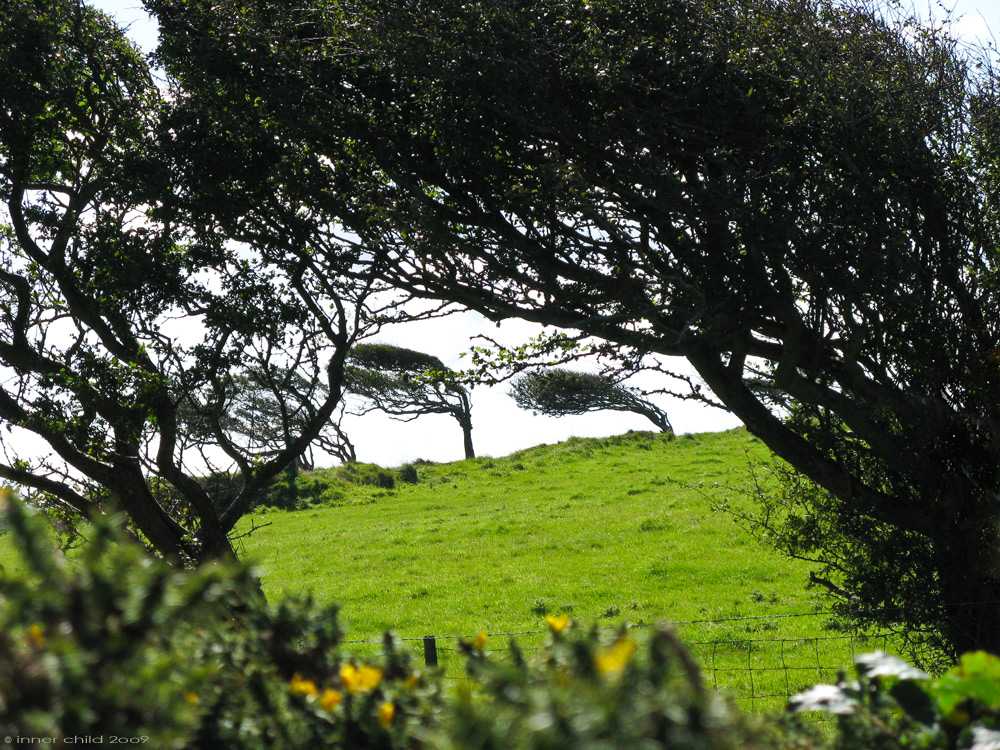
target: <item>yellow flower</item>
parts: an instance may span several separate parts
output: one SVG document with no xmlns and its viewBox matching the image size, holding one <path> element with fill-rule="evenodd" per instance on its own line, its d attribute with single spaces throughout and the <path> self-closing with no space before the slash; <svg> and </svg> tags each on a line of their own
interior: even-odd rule
<svg viewBox="0 0 1000 750">
<path fill-rule="evenodd" d="M 564 631 L 570 623 L 570 619 L 568 615 L 563 614 L 563 615 L 545 615 L 545 621 L 554 633 L 560 633 Z"/>
<path fill-rule="evenodd" d="M 200 702 L 200 698 L 198 694 L 194 691 L 189 691 L 184 694 L 184 699 L 189 705 L 193 706 L 197 706 Z"/>
<path fill-rule="evenodd" d="M 326 689 L 323 693 L 320 699 L 320 705 L 323 710 L 328 711 L 333 711 L 341 703 L 343 696 L 341 692 L 333 689 Z"/>
<path fill-rule="evenodd" d="M 314 696 L 319 692 L 314 681 L 304 678 L 297 672 L 293 677 L 289 684 L 290 690 L 294 693 L 310 696 Z"/>
<path fill-rule="evenodd" d="M 340 671 L 340 679 L 346 690 L 351 693 L 366 692 L 374 689 L 380 683 L 382 676 L 382 670 L 363 664 L 359 669 L 350 663 L 342 667 Z"/>
<path fill-rule="evenodd" d="M 595 656 L 594 661 L 597 671 L 602 674 L 610 674 L 622 671 L 629 660 L 635 649 L 635 643 L 631 639 L 623 637 L 618 639 L 614 644 L 598 652 Z"/>
<path fill-rule="evenodd" d="M 32 624 L 28 630 L 29 637 L 36 647 L 41 648 L 45 646 L 46 642 L 43 631 L 40 626 L 36 624 Z"/>
<path fill-rule="evenodd" d="M 482 650 L 488 638 L 488 634 L 482 631 L 478 633 L 473 642 L 473 647 L 478 650 Z"/>
<path fill-rule="evenodd" d="M 378 717 L 381 724 L 387 728 L 392 724 L 395 712 L 395 705 L 391 702 L 385 702 L 380 707 L 378 711 Z"/>
<path fill-rule="evenodd" d="M 382 671 L 377 668 L 366 665 L 364 665 L 358 670 L 359 688 L 364 691 L 372 690 L 377 687 L 381 680 L 383 675 Z"/>
</svg>

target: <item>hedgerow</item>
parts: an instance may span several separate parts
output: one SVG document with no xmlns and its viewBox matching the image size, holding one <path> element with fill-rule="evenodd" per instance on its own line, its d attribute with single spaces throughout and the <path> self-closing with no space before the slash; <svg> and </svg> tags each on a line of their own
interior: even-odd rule
<svg viewBox="0 0 1000 750">
<path fill-rule="evenodd" d="M 411 748 L 415 730 L 435 723 L 442 699 L 439 680 L 413 669 L 409 656 L 387 635 L 381 659 L 375 664 L 352 659 L 338 648 L 341 637 L 336 607 L 319 605 L 307 598 L 264 603 L 250 569 L 237 564 L 181 569 L 153 557 L 121 531 L 120 519 L 95 523 L 83 533 L 89 537 L 72 560 L 51 544 L 42 519 L 11 497 L 6 498 L 5 523 L 22 557 L 21 573 L 0 576 L 0 733 L 10 737 L 49 739 L 112 737 L 159 748 L 300 748 L 304 747 Z"/>
</svg>

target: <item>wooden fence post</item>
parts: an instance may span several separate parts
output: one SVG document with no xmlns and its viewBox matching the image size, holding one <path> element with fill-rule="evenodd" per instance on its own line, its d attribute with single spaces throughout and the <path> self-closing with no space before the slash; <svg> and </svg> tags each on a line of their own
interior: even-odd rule
<svg viewBox="0 0 1000 750">
<path fill-rule="evenodd" d="M 438 667 L 438 656 L 436 642 L 434 636 L 426 636 L 423 638 L 424 650 L 425 666 L 428 667 Z"/>
</svg>

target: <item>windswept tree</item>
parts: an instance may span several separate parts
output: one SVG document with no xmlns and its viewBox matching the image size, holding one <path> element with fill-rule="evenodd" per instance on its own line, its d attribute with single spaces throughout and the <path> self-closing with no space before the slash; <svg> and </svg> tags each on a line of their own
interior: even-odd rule
<svg viewBox="0 0 1000 750">
<path fill-rule="evenodd" d="M 309 379 L 301 370 L 274 368 L 268 369 L 249 368 L 231 374 L 225 384 L 227 408 L 218 420 L 226 433 L 262 458 L 276 455 L 316 418 L 318 406 L 324 402 L 328 394 L 325 384 L 314 371 Z M 342 425 L 346 401 L 342 400 L 338 408 L 302 454 L 290 463 L 290 469 L 314 468 L 316 447 L 342 461 L 356 461 L 355 449 Z M 202 410 L 182 413 L 185 436 L 192 448 L 202 447 L 202 458 L 207 466 L 214 471 L 213 455 L 203 447 L 212 444 L 213 426 Z"/>
<path fill-rule="evenodd" d="M 307 378 L 300 369 L 252 368 L 230 374 L 224 383 L 226 408 L 218 417 L 207 415 L 204 409 L 194 410 L 187 403 L 181 413 L 181 432 L 190 449 L 197 450 L 212 479 L 213 498 L 217 507 L 229 501 L 235 487 L 242 485 L 244 476 L 231 477 L 227 470 L 217 466 L 218 460 L 211 449 L 216 443 L 213 438 L 217 427 L 237 443 L 263 460 L 275 457 L 316 419 L 318 410 L 328 396 L 327 387 L 315 371 Z M 342 427 L 347 401 L 341 400 L 340 405 L 301 455 L 292 458 L 283 471 L 283 507 L 295 508 L 298 500 L 297 478 L 301 469 L 311 469 L 315 466 L 314 447 L 344 462 L 356 461 L 355 447 Z"/>
<path fill-rule="evenodd" d="M 427 297 L 458 302 L 495 320 L 517 317 L 580 331 L 630 368 L 648 355 L 685 357 L 711 391 L 688 394 L 722 404 L 827 495 L 817 512 L 858 521 L 851 540 L 868 572 L 854 568 L 839 578 L 868 622 L 932 629 L 950 650 L 1000 649 L 1000 583 L 996 520 L 1000 515 L 1000 285 L 996 284 L 1000 179 L 1000 87 L 988 58 L 972 60 L 939 28 L 894 15 L 891 6 L 835 0 L 469 1 L 308 4 L 295 0 L 146 0 L 161 20 L 165 63 L 226 120 L 227 133 L 267 131 L 272 142 L 303 144 L 317 161 L 305 178 L 271 185 L 315 212 L 336 212 L 346 192 L 371 206 L 361 234 L 395 244 L 378 259 L 385 279 Z M 910 607 L 917 581 L 933 606 Z M 867 587 L 872 576 L 908 585 Z"/>
<path fill-rule="evenodd" d="M 387 344 L 363 343 L 353 346 L 348 358 L 347 387 L 348 393 L 361 397 L 364 406 L 356 413 L 363 414 L 378 410 L 402 421 L 411 421 L 422 415 L 445 414 L 455 419 L 462 429 L 465 458 L 474 458 L 475 454 L 472 437 L 471 402 L 466 387 L 455 381 L 455 373 L 445 366 L 439 358 L 420 352 Z"/>
<path fill-rule="evenodd" d="M 345 252 L 331 232 L 304 234 L 285 196 L 259 197 L 256 207 L 270 222 L 245 232 L 215 195 L 181 179 L 195 142 L 215 151 L 199 151 L 220 190 L 239 191 L 239 175 L 225 165 L 254 170 L 282 169 L 297 157 L 291 148 L 241 153 L 216 140 L 205 143 L 189 137 L 203 126 L 179 91 L 166 100 L 152 81 L 145 61 L 106 16 L 75 0 L 11 0 L 0 5 L 0 259 L 0 478 L 45 494 L 46 500 L 79 517 L 111 510 L 126 512 L 140 535 L 161 555 L 184 563 L 233 555 L 229 533 L 258 493 L 317 439 L 342 401 L 345 358 L 350 347 L 391 315 L 373 309 L 379 287 L 353 249 Z M 296 373 L 294 382 L 266 382 L 273 405 L 292 417 L 266 439 L 241 427 L 240 412 L 248 407 L 243 383 L 278 373 Z M 206 476 L 214 466 L 238 474 L 240 491 L 220 505 Z"/>
<path fill-rule="evenodd" d="M 523 374 L 514 381 L 509 392 L 516 404 L 523 409 L 552 416 L 578 415 L 594 411 L 612 410 L 636 413 L 649 419 L 661 432 L 673 434 L 673 428 L 669 421 L 667 413 L 646 398 L 638 390 L 616 382 L 606 375 L 559 368 L 547 368 Z"/>
</svg>

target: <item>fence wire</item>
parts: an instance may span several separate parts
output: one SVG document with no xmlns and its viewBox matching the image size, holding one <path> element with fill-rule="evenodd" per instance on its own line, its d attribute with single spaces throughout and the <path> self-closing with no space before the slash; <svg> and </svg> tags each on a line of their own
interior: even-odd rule
<svg viewBox="0 0 1000 750">
<path fill-rule="evenodd" d="M 755 637 L 756 624 L 766 623 L 766 630 L 773 632 L 781 627 L 777 623 L 793 618 L 832 615 L 831 611 L 792 614 L 732 617 L 659 623 L 673 628 L 698 661 L 707 684 L 734 697 L 743 708 L 752 712 L 781 711 L 791 696 L 821 682 L 835 682 L 841 672 L 851 674 L 855 655 L 876 650 L 893 651 L 894 634 L 884 633 L 796 637 Z M 455 684 L 468 680 L 458 645 L 459 639 L 472 640 L 477 634 L 435 634 L 399 637 L 425 665 L 439 667 L 446 683 Z M 548 629 L 487 632 L 488 640 L 483 652 L 493 660 L 503 661 L 509 658 L 508 642 L 513 639 L 524 656 L 530 656 L 543 650 L 550 634 Z M 345 641 L 351 652 L 360 658 L 377 659 L 384 654 L 382 639 Z M 747 636 L 706 637 L 714 628 L 741 622 L 747 626 Z M 634 625 L 633 629 L 639 630 L 650 625 Z"/>
</svg>

